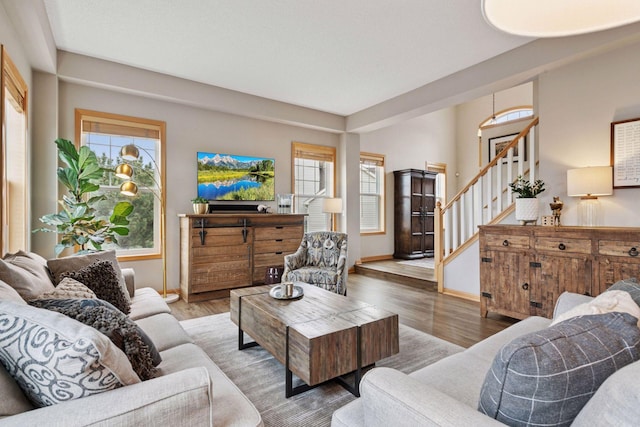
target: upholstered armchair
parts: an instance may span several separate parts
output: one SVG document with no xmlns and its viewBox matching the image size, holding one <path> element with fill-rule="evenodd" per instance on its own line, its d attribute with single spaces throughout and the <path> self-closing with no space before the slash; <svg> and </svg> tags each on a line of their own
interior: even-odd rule
<svg viewBox="0 0 640 427">
<path fill-rule="evenodd" d="M 295 253 L 285 256 L 284 263 L 283 281 L 298 281 L 311 284 L 342 295 L 346 295 L 347 277 L 347 235 L 343 233 L 323 231 L 305 233 L 299 248 Z"/>
</svg>

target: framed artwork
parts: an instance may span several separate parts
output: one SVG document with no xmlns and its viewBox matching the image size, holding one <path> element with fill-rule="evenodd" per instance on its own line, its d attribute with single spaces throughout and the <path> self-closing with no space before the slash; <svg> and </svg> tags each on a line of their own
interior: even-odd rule
<svg viewBox="0 0 640 427">
<path fill-rule="evenodd" d="M 489 161 L 490 161 L 504 150 L 508 144 L 512 142 L 514 138 L 519 134 L 514 132 L 513 134 L 505 135 L 493 138 L 489 138 Z M 518 162 L 520 158 L 518 145 L 514 146 L 513 161 Z M 525 136 L 524 146 L 525 152 L 525 156 L 524 160 L 526 161 L 527 139 L 529 139 Z M 506 158 L 502 163 L 507 163 Z"/>
<path fill-rule="evenodd" d="M 629 188 L 640 187 L 640 118 L 635 118 L 611 123 L 611 164 L 613 171 L 613 188 Z"/>
</svg>

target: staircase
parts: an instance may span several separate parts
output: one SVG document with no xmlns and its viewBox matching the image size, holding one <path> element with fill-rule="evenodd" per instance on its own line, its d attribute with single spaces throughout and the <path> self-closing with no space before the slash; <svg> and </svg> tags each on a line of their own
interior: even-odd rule
<svg viewBox="0 0 640 427">
<path fill-rule="evenodd" d="M 443 207 L 438 202 L 435 213 L 435 255 L 436 275 L 439 291 L 444 293 L 445 267 L 478 240 L 478 226 L 500 222 L 514 210 L 514 198 L 508 186 L 520 175 L 533 182 L 536 178 L 536 167 L 538 162 L 535 132 L 539 119 L 535 118 L 525 128 L 448 203 Z"/>
</svg>

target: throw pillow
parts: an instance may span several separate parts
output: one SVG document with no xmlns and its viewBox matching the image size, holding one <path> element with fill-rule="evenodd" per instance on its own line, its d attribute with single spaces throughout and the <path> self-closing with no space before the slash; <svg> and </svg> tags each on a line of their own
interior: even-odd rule
<svg viewBox="0 0 640 427">
<path fill-rule="evenodd" d="M 640 328 L 640 308 L 633 300 L 629 293 L 621 290 L 613 290 L 604 292 L 589 302 L 577 306 L 554 319 L 550 326 L 554 325 L 570 318 L 585 315 L 602 314 L 612 312 L 623 312 L 631 315 L 638 319 L 638 325 Z"/>
<path fill-rule="evenodd" d="M 0 301 L 0 361 L 34 405 L 41 407 L 88 396 L 123 386 L 140 382 L 125 355 L 103 334 L 92 328 L 59 313 L 6 301 Z"/>
<path fill-rule="evenodd" d="M 68 299 L 72 298 L 89 299 L 95 299 L 97 298 L 94 292 L 86 286 L 80 282 L 71 278 L 67 277 L 60 281 L 53 291 L 44 293 L 38 296 L 37 299 Z"/>
<path fill-rule="evenodd" d="M 631 297 L 638 306 L 640 306 L 640 284 L 638 284 L 636 278 L 628 278 L 617 282 L 610 286 L 605 293 L 611 291 L 625 291 L 629 293 Z"/>
<path fill-rule="evenodd" d="M 146 335 L 138 325 L 115 307 L 107 302 L 99 299 L 40 299 L 29 302 L 33 306 L 58 312 L 94 328 L 109 337 L 114 344 L 123 351 L 129 360 L 133 369 L 143 381 L 155 377 L 156 372 L 154 368 L 161 362 L 161 357 L 150 338 Z"/>
<path fill-rule="evenodd" d="M 14 288 L 23 299 L 28 300 L 34 298 L 39 294 L 53 290 L 54 288 L 46 266 L 46 260 L 35 253 L 28 253 L 23 251 L 19 251 L 14 254 L 6 254 L 0 262 L 0 279 Z"/>
<path fill-rule="evenodd" d="M 94 292 L 97 298 L 107 301 L 124 313 L 129 315 L 130 309 L 130 301 L 125 297 L 125 292 L 119 283 L 117 274 L 111 262 L 105 260 L 101 261 L 97 261 L 78 270 L 73 272 L 65 272 L 60 275 L 61 280 L 68 277 L 73 279 L 82 283 Z"/>
<path fill-rule="evenodd" d="M 66 257 L 54 259 L 50 259 L 46 261 L 47 265 L 56 284 L 61 281 L 63 273 L 76 271 L 80 269 L 96 262 L 105 260 L 111 262 L 118 278 L 118 282 L 124 291 L 127 299 L 130 299 L 118 260 L 117 259 L 115 250 L 110 250 L 78 255 L 74 255 Z"/>
<path fill-rule="evenodd" d="M 636 325 L 637 319 L 626 313 L 613 312 L 604 314 L 575 317 L 543 330 L 522 336 L 505 345 L 496 356 L 483 384 L 478 410 L 507 425 L 527 425 L 568 426 L 603 382 L 618 369 L 640 359 L 640 331 Z"/>
<path fill-rule="evenodd" d="M 18 293 L 15 289 L 6 283 L 0 280 L 0 300 L 6 300 L 21 304 L 27 304 L 24 300 Z"/>
</svg>

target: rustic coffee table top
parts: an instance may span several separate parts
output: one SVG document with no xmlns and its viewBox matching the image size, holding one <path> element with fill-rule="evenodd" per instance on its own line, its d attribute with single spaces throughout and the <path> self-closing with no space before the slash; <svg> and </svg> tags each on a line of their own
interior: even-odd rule
<svg viewBox="0 0 640 427">
<path fill-rule="evenodd" d="M 269 285 L 231 290 L 230 312 L 231 320 L 286 367 L 309 385 L 314 385 L 373 364 L 381 359 L 399 352 L 398 315 L 378 308 L 370 304 L 330 292 L 312 285 L 296 282 L 296 286 L 302 286 L 305 294 L 301 299 L 282 300 L 271 297 L 268 291 L 275 285 Z"/>
</svg>

